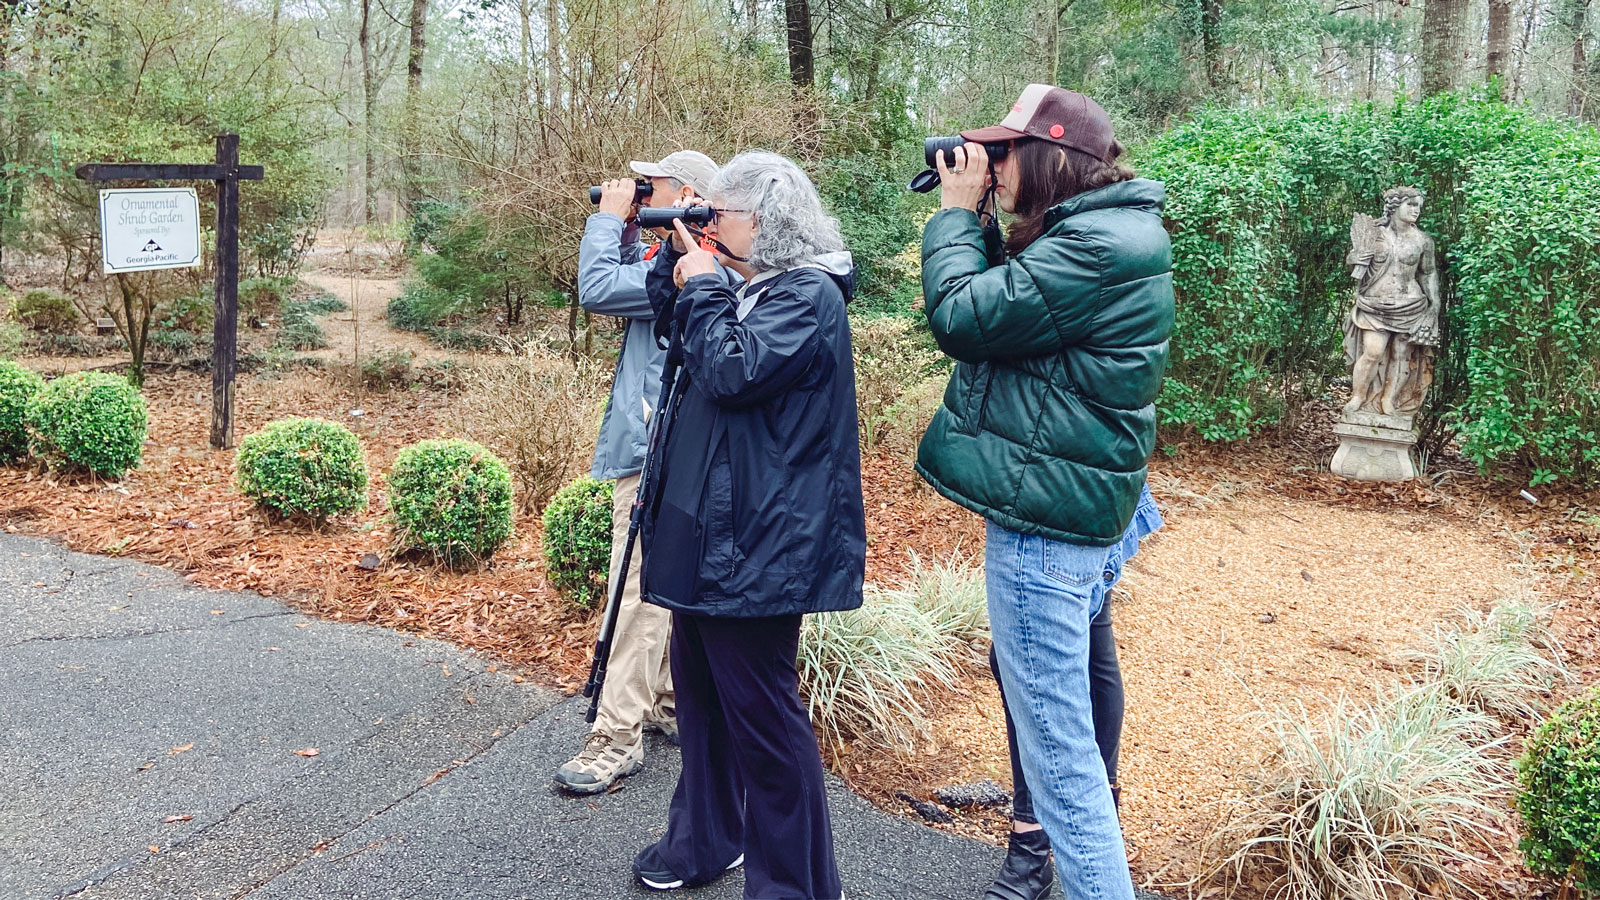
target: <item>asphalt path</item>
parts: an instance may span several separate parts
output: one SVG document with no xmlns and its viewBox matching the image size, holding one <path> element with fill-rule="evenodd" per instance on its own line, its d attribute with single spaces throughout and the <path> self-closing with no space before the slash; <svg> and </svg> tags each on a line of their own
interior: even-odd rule
<svg viewBox="0 0 1600 900">
<path fill-rule="evenodd" d="M 7 597 L 12 629 L 0 639 L 0 838 L 0 896 L 3 900 L 225 898 L 308 900 L 319 898 L 492 900 L 661 896 L 633 885 L 629 865 L 635 851 L 659 836 L 679 765 L 675 748 L 652 736 L 645 771 L 603 797 L 572 798 L 550 788 L 549 775 L 582 743 L 582 706 L 457 647 L 385 629 L 308 618 L 267 597 L 195 589 L 170 571 L 128 561 L 71 553 L 48 541 L 0 534 L 0 597 Z M 849 898 L 979 898 L 997 869 L 1002 851 L 879 812 L 830 778 L 830 799 L 842 877 Z M 682 895 L 730 900 L 742 896 L 742 875 Z"/>
</svg>

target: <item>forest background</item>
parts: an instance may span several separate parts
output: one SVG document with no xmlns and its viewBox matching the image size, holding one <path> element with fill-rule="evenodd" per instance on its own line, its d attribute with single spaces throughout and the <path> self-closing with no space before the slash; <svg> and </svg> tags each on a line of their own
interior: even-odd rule
<svg viewBox="0 0 1600 900">
<path fill-rule="evenodd" d="M 1107 106 L 1141 173 L 1167 181 L 1180 309 L 1171 369 L 1160 407 L 1165 426 L 1220 442 L 1290 423 L 1340 389 L 1339 324 L 1350 290 L 1342 260 L 1353 212 L 1378 213 L 1383 188 L 1412 182 L 1430 193 L 1422 225 L 1440 241 L 1448 336 L 1427 418 L 1426 452 L 1455 448 L 1480 466 L 1538 483 L 1600 476 L 1600 136 L 1600 11 L 1592 0 L 953 0 L 304 0 L 6 0 L 0 7 L 0 279 L 19 252 L 56 260 L 63 290 L 90 314 L 139 315 L 100 282 L 93 188 L 71 176 L 84 161 L 209 161 L 215 133 L 239 132 L 243 161 L 266 166 L 267 180 L 244 187 L 242 226 L 249 275 L 292 275 L 324 225 L 359 226 L 404 237 L 420 277 L 397 311 L 426 325 L 475 309 L 514 327 L 529 307 L 569 305 L 588 185 L 679 148 L 701 149 L 722 160 L 753 146 L 793 155 L 817 180 L 862 269 L 858 314 L 916 319 L 918 228 L 935 203 L 904 191 L 927 136 L 995 122 L 1027 82 L 1048 81 L 1083 91 Z M 143 281 L 150 319 L 210 277 L 198 270 Z"/>
</svg>

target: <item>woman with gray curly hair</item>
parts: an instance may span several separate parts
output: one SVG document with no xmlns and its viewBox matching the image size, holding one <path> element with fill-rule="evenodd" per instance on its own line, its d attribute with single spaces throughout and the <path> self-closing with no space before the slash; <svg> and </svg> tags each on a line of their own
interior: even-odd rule
<svg viewBox="0 0 1600 900">
<path fill-rule="evenodd" d="M 799 698 L 796 660 L 802 615 L 861 606 L 865 537 L 852 352 L 845 306 L 853 290 L 853 266 L 834 219 L 827 215 L 810 180 L 793 162 L 772 153 L 749 152 L 734 158 L 720 173 L 709 198 L 714 214 L 699 249 L 660 251 L 650 282 L 653 302 L 682 343 L 677 402 L 670 410 L 643 516 L 643 598 L 674 613 L 670 651 L 684 767 L 669 809 L 666 835 L 637 854 L 633 871 L 643 886 L 660 891 L 707 883 L 742 863 L 746 870 L 744 897 L 765 900 L 838 900 L 841 896 L 821 763 L 806 707 Z M 679 222 L 681 246 L 695 248 L 696 238 Z M 722 268 L 743 276 L 738 286 Z"/>
</svg>

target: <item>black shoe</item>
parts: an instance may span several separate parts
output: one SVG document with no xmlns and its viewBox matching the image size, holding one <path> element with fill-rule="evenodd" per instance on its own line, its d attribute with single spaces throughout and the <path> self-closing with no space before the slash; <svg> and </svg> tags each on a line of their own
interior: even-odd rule
<svg viewBox="0 0 1600 900">
<path fill-rule="evenodd" d="M 663 862 L 656 851 L 656 845 L 650 845 L 637 854 L 632 866 L 633 873 L 640 884 L 648 889 L 660 891 L 673 890 L 696 885 L 689 885 Z M 730 871 L 742 865 L 745 856 L 741 854 L 723 870 Z"/>
<path fill-rule="evenodd" d="M 999 876 L 984 896 L 984 900 L 1041 900 L 1048 895 L 1055 878 L 1049 841 L 1045 832 L 1040 829 L 1027 832 L 1011 832 L 1007 852 Z"/>
</svg>

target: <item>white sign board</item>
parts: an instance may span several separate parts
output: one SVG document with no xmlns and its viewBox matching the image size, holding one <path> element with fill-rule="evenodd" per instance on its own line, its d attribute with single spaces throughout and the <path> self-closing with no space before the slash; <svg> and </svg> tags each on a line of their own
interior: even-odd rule
<svg viewBox="0 0 1600 900">
<path fill-rule="evenodd" d="M 103 271 L 109 273 L 198 266 L 201 257 L 200 224 L 198 200 L 194 188 L 156 188 L 152 189 L 105 189 L 100 191 L 101 238 Z"/>
</svg>

